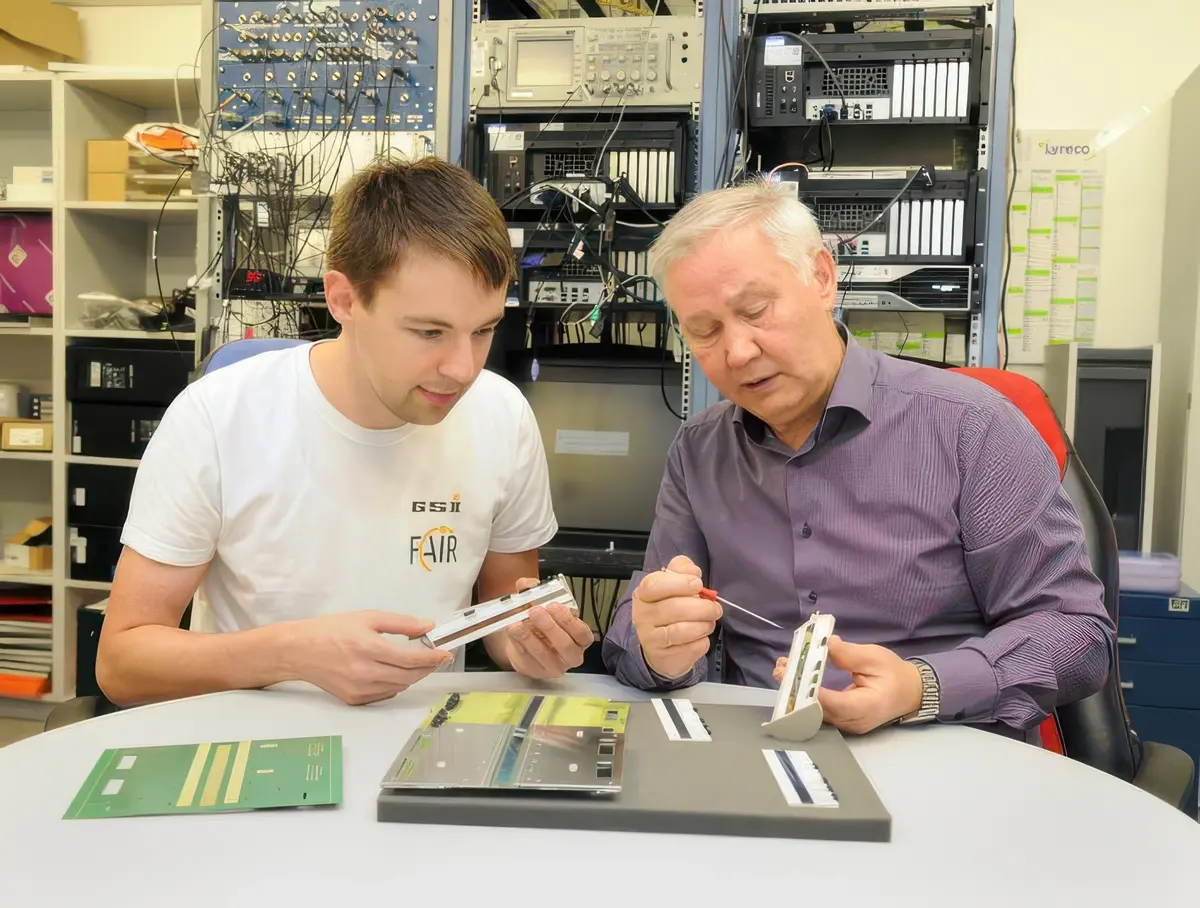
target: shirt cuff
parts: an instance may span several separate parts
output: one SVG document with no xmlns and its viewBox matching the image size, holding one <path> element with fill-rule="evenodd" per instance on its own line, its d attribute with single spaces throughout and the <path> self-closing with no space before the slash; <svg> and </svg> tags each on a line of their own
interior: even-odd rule
<svg viewBox="0 0 1200 908">
<path fill-rule="evenodd" d="M 916 657 L 930 665 L 938 679 L 939 689 L 939 720 L 954 722 L 989 720 L 993 717 L 999 698 L 999 685 L 993 668 L 984 655 L 972 648 L 960 647 L 949 651 Z"/>
<path fill-rule="evenodd" d="M 676 679 L 668 679 L 659 675 L 648 666 L 636 633 L 632 633 L 626 650 L 622 673 L 626 683 L 639 689 L 649 691 L 659 691 L 676 690 L 692 686 L 700 681 L 705 662 L 703 658 L 684 675 Z"/>
</svg>

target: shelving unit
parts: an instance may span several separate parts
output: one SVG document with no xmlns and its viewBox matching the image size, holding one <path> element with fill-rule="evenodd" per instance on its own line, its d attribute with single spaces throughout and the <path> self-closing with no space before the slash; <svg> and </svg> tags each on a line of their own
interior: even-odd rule
<svg viewBox="0 0 1200 908">
<path fill-rule="evenodd" d="M 74 697 L 75 624 L 78 607 L 105 598 L 110 582 L 69 577 L 68 470 L 71 465 L 136 468 L 138 460 L 71 455 L 72 418 L 67 397 L 66 352 L 70 344 L 92 341 L 174 339 L 191 358 L 195 334 L 89 327 L 80 293 L 99 292 L 129 298 L 157 295 L 159 280 L 167 296 L 195 272 L 198 205 L 189 199 L 155 202 L 95 202 L 87 201 L 86 144 L 89 139 L 117 139 L 136 123 L 177 121 L 176 92 L 185 122 L 196 122 L 198 106 L 195 80 L 169 73 L 98 74 L 0 73 L 0 175 L 7 177 L 13 166 L 54 166 L 55 200 L 47 204 L 0 202 L 0 212 L 49 212 L 53 218 L 54 314 L 25 323 L 0 322 L 0 381 L 14 380 L 39 393 L 51 393 L 54 401 L 54 452 L 0 452 L 0 534 L 12 534 L 33 517 L 53 516 L 53 571 L 33 574 L 0 571 L 0 581 L 50 585 L 53 597 L 53 655 L 51 689 L 41 700 L 52 703 Z M 0 715 L 28 715 L 44 706 L 0 696 Z M 158 258 L 157 278 L 150 255 L 156 247 Z"/>
</svg>

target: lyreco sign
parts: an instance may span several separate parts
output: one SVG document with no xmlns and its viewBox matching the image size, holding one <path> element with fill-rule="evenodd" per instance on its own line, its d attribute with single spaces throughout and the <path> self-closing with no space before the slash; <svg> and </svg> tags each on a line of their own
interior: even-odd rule
<svg viewBox="0 0 1200 908">
<path fill-rule="evenodd" d="M 1018 131 L 1018 151 L 1021 163 L 1036 168 L 1040 166 L 1055 169 L 1093 166 L 1102 156 L 1103 149 L 1097 145 L 1096 132 L 1088 130 L 1035 130 L 1031 131 Z"/>
<path fill-rule="evenodd" d="M 1087 144 L 1078 144 L 1074 145 L 1062 144 L 1052 144 L 1045 142 L 1038 142 L 1038 148 L 1041 153 L 1047 156 L 1077 156 L 1085 158 L 1089 158 L 1093 155 L 1093 150 L 1091 146 Z"/>
</svg>

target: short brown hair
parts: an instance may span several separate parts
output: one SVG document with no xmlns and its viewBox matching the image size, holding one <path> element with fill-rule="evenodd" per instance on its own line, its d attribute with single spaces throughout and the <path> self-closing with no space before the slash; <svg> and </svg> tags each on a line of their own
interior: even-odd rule
<svg viewBox="0 0 1200 908">
<path fill-rule="evenodd" d="M 344 273 L 369 306 L 379 285 L 395 269 L 402 265 L 415 248 L 467 266 L 482 283 L 493 289 L 505 287 L 515 278 L 514 254 L 504 218 L 492 197 L 466 170 L 431 155 L 412 161 L 381 158 L 359 171 L 337 191 L 333 205 L 327 256 L 329 268 Z"/>
</svg>

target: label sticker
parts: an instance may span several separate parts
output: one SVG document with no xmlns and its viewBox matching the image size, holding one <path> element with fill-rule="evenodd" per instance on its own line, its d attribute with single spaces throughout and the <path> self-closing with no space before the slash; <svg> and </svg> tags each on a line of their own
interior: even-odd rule
<svg viewBox="0 0 1200 908">
<path fill-rule="evenodd" d="M 806 806 L 832 808 L 839 807 L 836 796 L 806 751 L 762 750 L 769 768 L 789 806 L 798 807 Z"/>
<path fill-rule="evenodd" d="M 786 39 L 782 36 L 770 36 L 765 39 L 764 50 L 764 66 L 801 66 L 803 61 L 803 47 L 799 44 L 790 45 L 785 43 Z"/>
<path fill-rule="evenodd" d="M 853 293 L 843 292 L 839 298 L 839 305 L 846 309 L 873 309 L 880 308 L 880 298 L 879 294 L 866 293 Z"/>
<path fill-rule="evenodd" d="M 1190 600 L 1186 598 L 1170 598 L 1168 602 L 1168 608 L 1169 612 L 1180 613 L 1190 613 Z"/>
<path fill-rule="evenodd" d="M 489 130 L 489 147 L 491 151 L 499 152 L 512 151 L 523 151 L 525 134 L 519 131 L 495 130 Z"/>
<path fill-rule="evenodd" d="M 668 738 L 673 741 L 711 741 L 711 735 L 689 699 L 654 699 L 652 703 Z"/>
<path fill-rule="evenodd" d="M 629 456 L 630 435 L 626 432 L 616 432 L 558 429 L 556 434 L 554 454 L 563 454 L 606 456 Z"/>
<path fill-rule="evenodd" d="M 39 426 L 27 427 L 16 424 L 9 430 L 9 444 L 13 449 L 30 448 L 38 448 L 45 444 L 45 429 Z"/>
</svg>

